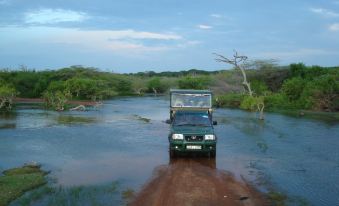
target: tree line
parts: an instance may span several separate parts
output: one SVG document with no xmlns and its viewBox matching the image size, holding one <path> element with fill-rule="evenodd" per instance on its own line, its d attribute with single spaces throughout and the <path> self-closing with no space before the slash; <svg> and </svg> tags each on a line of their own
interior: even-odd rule
<svg viewBox="0 0 339 206">
<path fill-rule="evenodd" d="M 68 100 L 89 100 L 96 101 L 124 95 L 142 95 L 146 93 L 166 93 L 170 88 L 193 89 L 211 89 L 215 94 L 215 102 L 216 106 L 224 107 L 228 106 L 252 109 L 250 99 L 246 97 L 241 73 L 236 69 L 213 71 L 207 71 L 195 69 L 176 72 L 157 72 L 153 71 L 123 74 L 101 71 L 95 68 L 90 68 L 79 66 L 74 66 L 57 70 L 41 71 L 24 69 L 18 70 L 0 70 L 0 109 L 11 109 L 14 96 L 25 98 L 43 98 L 48 106 L 61 110 Z M 301 63 L 282 67 L 271 61 L 254 61 L 246 65 L 247 78 L 255 95 L 262 96 L 266 108 L 277 109 L 304 109 L 326 111 L 339 111 L 338 97 L 339 89 L 339 67 L 333 67 L 307 66 Z"/>
</svg>

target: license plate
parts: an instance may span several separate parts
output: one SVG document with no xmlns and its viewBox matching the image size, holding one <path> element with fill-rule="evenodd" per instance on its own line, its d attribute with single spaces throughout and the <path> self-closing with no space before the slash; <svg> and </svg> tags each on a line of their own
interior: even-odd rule
<svg viewBox="0 0 339 206">
<path fill-rule="evenodd" d="M 187 145 L 186 148 L 187 149 L 197 150 L 201 150 L 201 145 Z"/>
</svg>

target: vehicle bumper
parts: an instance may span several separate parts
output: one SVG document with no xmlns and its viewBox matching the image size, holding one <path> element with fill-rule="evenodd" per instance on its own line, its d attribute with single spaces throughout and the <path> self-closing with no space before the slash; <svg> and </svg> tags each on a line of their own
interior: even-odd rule
<svg viewBox="0 0 339 206">
<path fill-rule="evenodd" d="M 170 150 L 178 152 L 184 152 L 182 153 L 192 152 L 196 153 L 203 152 L 207 152 L 216 151 L 216 143 L 215 141 L 195 142 L 174 141 L 171 141 L 170 144 Z M 200 149 L 191 149 L 188 147 L 186 146 L 197 146 L 202 148 Z"/>
</svg>

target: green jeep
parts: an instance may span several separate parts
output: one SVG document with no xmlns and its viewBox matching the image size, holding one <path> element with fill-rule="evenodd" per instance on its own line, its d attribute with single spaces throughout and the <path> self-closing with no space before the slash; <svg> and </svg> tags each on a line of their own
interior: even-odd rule
<svg viewBox="0 0 339 206">
<path fill-rule="evenodd" d="M 170 118 L 167 122 L 171 124 L 169 138 L 169 149 L 170 157 L 174 157 L 178 154 L 187 153 L 203 153 L 207 154 L 211 157 L 216 157 L 216 145 L 217 139 L 214 133 L 213 125 L 217 125 L 217 122 L 212 120 L 212 93 L 208 90 L 177 90 L 170 90 Z"/>
</svg>

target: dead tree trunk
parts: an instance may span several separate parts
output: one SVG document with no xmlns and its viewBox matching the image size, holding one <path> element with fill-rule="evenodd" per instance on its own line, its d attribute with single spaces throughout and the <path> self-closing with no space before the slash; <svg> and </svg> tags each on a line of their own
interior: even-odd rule
<svg viewBox="0 0 339 206">
<path fill-rule="evenodd" d="M 257 108 L 259 112 L 259 118 L 260 120 L 264 120 L 264 109 L 265 107 L 264 102 L 260 102 L 262 103 L 257 103 Z"/>
<path fill-rule="evenodd" d="M 157 96 L 157 90 L 154 88 L 152 88 L 153 92 L 154 92 L 154 96 Z"/>
<path fill-rule="evenodd" d="M 252 95 L 253 97 L 253 93 L 250 84 L 247 80 L 247 78 L 245 70 L 245 68 L 240 64 L 246 61 L 248 57 L 246 56 L 237 55 L 239 54 L 235 51 L 234 56 L 233 54 L 233 59 L 231 59 L 227 58 L 222 55 L 215 53 L 214 54 L 219 57 L 215 59 L 217 60 L 215 61 L 222 62 L 235 66 L 235 68 L 240 70 L 242 74 L 243 78 L 243 83 L 242 83 L 247 90 L 247 91 L 251 97 Z"/>
<path fill-rule="evenodd" d="M 250 83 L 247 80 L 246 72 L 245 71 L 245 67 L 243 63 L 247 60 L 248 57 L 246 56 L 238 55 L 237 51 L 235 51 L 232 59 L 224 57 L 225 56 L 215 53 L 213 53 L 217 56 L 216 61 L 221 62 L 222 62 L 233 65 L 235 68 L 240 70 L 242 74 L 243 78 L 243 82 L 242 83 L 247 91 L 250 97 L 254 99 L 255 101 L 255 105 L 252 106 L 257 106 L 257 110 L 259 113 L 259 119 L 262 120 L 264 119 L 264 107 L 265 109 L 264 101 L 263 97 L 254 97 L 253 94 Z"/>
</svg>

